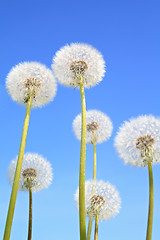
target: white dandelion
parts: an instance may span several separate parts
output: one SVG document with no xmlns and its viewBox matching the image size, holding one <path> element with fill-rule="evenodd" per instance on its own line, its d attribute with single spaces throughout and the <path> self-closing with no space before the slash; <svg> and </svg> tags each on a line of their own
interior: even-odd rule
<svg viewBox="0 0 160 240">
<path fill-rule="evenodd" d="M 71 86 L 76 88 L 80 88 L 81 97 L 82 119 L 82 136 L 80 158 L 79 183 L 80 187 L 80 202 L 79 206 L 81 210 L 79 213 L 80 217 L 80 239 L 86 239 L 86 235 L 85 212 L 85 201 L 84 197 L 85 193 L 85 167 L 86 145 L 86 109 L 84 88 L 89 88 L 95 85 L 101 81 L 104 75 L 105 71 L 105 65 L 104 60 L 101 54 L 95 49 L 91 46 L 86 44 L 78 43 L 73 43 L 70 45 L 65 46 L 59 50 L 53 60 L 52 68 L 55 75 L 58 81 L 62 84 L 67 86 Z"/>
<path fill-rule="evenodd" d="M 52 100 L 56 93 L 57 88 L 55 79 L 51 70 L 47 69 L 44 65 L 36 62 L 25 62 L 19 64 L 13 68 L 9 73 L 7 77 L 6 83 L 6 87 L 13 100 L 23 105 L 26 105 L 26 112 L 23 129 L 17 165 L 15 172 L 9 206 L 4 235 L 4 239 L 9 239 L 10 237 L 16 199 L 19 184 L 19 180 L 21 172 L 21 167 L 22 165 L 25 146 L 30 117 L 31 107 L 36 107 L 41 106 L 46 104 Z"/>
<path fill-rule="evenodd" d="M 56 93 L 57 87 L 57 85 L 54 77 L 52 71 L 47 68 L 46 67 L 46 66 L 41 64 L 37 62 L 25 62 L 19 64 L 12 68 L 7 77 L 6 83 L 6 87 L 13 100 L 18 102 L 19 104 L 26 105 L 29 98 L 32 97 L 32 107 L 37 107 L 42 106 L 53 100 L 54 97 Z"/>
<path fill-rule="evenodd" d="M 32 240 L 32 192 L 36 192 L 48 187 L 51 183 L 53 176 L 51 165 L 49 162 L 40 155 L 33 153 L 28 153 L 24 155 L 24 156 L 20 177 L 19 186 L 19 190 L 24 191 L 28 191 L 29 193 L 29 214 L 28 235 L 28 240 Z M 8 177 L 11 184 L 13 184 L 14 180 L 15 170 L 16 172 L 17 159 L 13 159 L 9 167 Z"/>
<path fill-rule="evenodd" d="M 101 143 L 108 139 L 111 135 L 112 131 L 113 128 L 112 123 L 109 117 L 103 113 L 99 111 L 95 110 L 90 110 L 86 112 L 86 143 L 93 144 L 93 178 L 95 181 L 96 177 L 97 160 L 96 153 L 96 143 Z M 73 122 L 73 126 L 74 132 L 78 140 L 81 140 L 81 135 L 82 127 L 81 129 L 82 116 L 80 113 L 75 119 Z M 92 219 L 90 219 L 89 222 L 88 226 L 87 239 L 90 239 L 91 230 L 92 226 Z M 98 224 L 97 221 L 96 219 L 96 224 Z"/>
<path fill-rule="evenodd" d="M 115 139 L 115 145 L 119 154 L 120 158 L 124 159 L 124 163 L 129 163 L 133 166 L 147 166 L 149 160 L 153 163 L 155 163 L 160 162 L 160 120 L 151 115 L 147 116 L 145 115 L 143 116 L 139 116 L 138 118 L 134 118 L 132 119 L 128 122 L 124 122 L 124 123 L 120 128 Z"/>
<path fill-rule="evenodd" d="M 149 180 L 149 202 L 148 219 L 147 232 L 146 239 L 152 239 L 153 211 L 153 201 L 154 197 L 153 184 L 153 179 L 152 164 L 160 162 L 160 120 L 151 115 L 147 116 L 146 115 L 131 119 L 129 122 L 124 123 L 119 130 L 115 139 L 115 145 L 119 154 L 119 156 L 123 159 L 125 163 L 129 163 L 132 166 L 137 166 L 141 167 L 148 166 Z"/>
<path fill-rule="evenodd" d="M 30 187 L 32 191 L 32 192 L 36 192 L 48 187 L 51 184 L 53 176 L 51 164 L 44 158 L 40 155 L 31 153 L 28 153 L 24 155 L 23 160 L 20 178 L 19 185 L 19 190 L 24 191 L 28 191 Z M 12 161 L 9 167 L 8 176 L 10 184 L 13 184 L 14 178 L 17 162 L 17 158 L 13 160 Z"/>
<path fill-rule="evenodd" d="M 99 181 L 95 180 L 90 180 L 85 182 L 85 195 L 86 215 L 90 218 L 95 218 L 97 215 L 99 220 L 106 220 L 118 214 L 121 204 L 121 202 L 119 194 L 115 187 L 108 182 Z M 78 188 L 75 194 L 75 201 L 78 209 L 79 203 L 79 188 Z"/>
<path fill-rule="evenodd" d="M 111 135 L 113 128 L 112 122 L 108 116 L 102 112 L 95 110 L 90 110 L 86 112 L 86 143 L 88 143 L 90 144 L 94 142 L 97 143 L 101 143 L 107 140 Z M 73 129 L 76 136 L 78 140 L 81 140 L 81 114 L 80 114 L 74 119 L 73 124 Z"/>
<path fill-rule="evenodd" d="M 91 46 L 87 44 L 77 43 L 72 43 L 71 45 L 67 45 L 60 49 L 56 54 L 56 55 L 53 60 L 53 64 L 52 67 L 55 75 L 57 79 L 60 83 L 65 85 L 68 86 L 72 86 L 78 88 L 79 88 L 80 83 L 82 80 L 84 87 L 88 88 L 95 85 L 101 81 L 104 76 L 105 70 L 105 63 L 103 57 L 96 49 Z"/>
</svg>

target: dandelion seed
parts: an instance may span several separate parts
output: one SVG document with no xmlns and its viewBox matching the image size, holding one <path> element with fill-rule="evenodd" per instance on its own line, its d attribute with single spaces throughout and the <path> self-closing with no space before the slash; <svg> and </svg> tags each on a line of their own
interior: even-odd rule
<svg viewBox="0 0 160 240">
<path fill-rule="evenodd" d="M 86 181 L 85 186 L 85 193 L 86 211 L 86 215 L 90 218 L 96 218 L 97 215 L 99 220 L 106 220 L 114 216 L 119 213 L 121 202 L 119 194 L 115 187 L 108 182 L 99 181 L 95 180 L 89 180 L 91 181 Z M 78 208 L 79 202 L 79 188 L 78 188 L 75 194 L 75 201 L 77 205 L 77 209 Z"/>
<path fill-rule="evenodd" d="M 19 190 L 24 191 L 28 191 L 30 187 L 32 190 L 32 192 L 36 192 L 48 187 L 51 183 L 53 177 L 52 170 L 50 163 L 44 159 L 41 155 L 30 153 L 28 153 L 24 155 L 23 160 L 20 178 L 19 185 Z M 10 184 L 13 184 L 14 176 L 17 163 L 17 159 L 14 159 L 11 163 L 9 167 L 9 171 L 8 175 Z"/>
<path fill-rule="evenodd" d="M 111 135 L 112 131 L 113 128 L 112 123 L 109 117 L 103 113 L 99 111 L 95 110 L 90 110 L 86 112 L 86 143 L 101 143 L 108 139 Z M 81 140 L 81 114 L 80 114 L 74 119 L 73 124 L 73 126 L 74 132 L 78 140 Z"/>
<path fill-rule="evenodd" d="M 30 97 L 32 97 L 32 107 L 37 107 L 42 106 L 53 100 L 54 97 L 57 89 L 56 82 L 51 70 L 47 69 L 46 66 L 36 62 L 25 62 L 19 64 L 12 68 L 7 77 L 6 85 L 8 92 L 11 96 L 13 100 L 18 102 L 19 104 L 26 105 Z"/>
<path fill-rule="evenodd" d="M 83 83 L 84 87 L 88 88 L 95 85 L 99 82 L 101 81 L 104 76 L 105 70 L 105 64 L 104 60 L 102 56 L 96 49 L 89 45 L 80 43 L 72 43 L 71 45 L 67 45 L 60 49 L 56 54 L 56 55 L 53 60 L 53 64 L 52 67 L 56 77 L 59 82 L 64 85 L 79 88 L 81 80 Z"/>
<path fill-rule="evenodd" d="M 115 145 L 120 156 L 124 161 L 125 163 L 129 163 L 133 166 L 139 166 L 139 167 L 148 165 L 148 160 L 151 160 L 152 163 L 155 163 L 160 162 L 160 120 L 151 115 L 146 117 L 146 115 L 144 116 L 139 116 L 138 118 L 134 118 L 129 121 L 124 123 L 119 130 L 115 139 Z"/>
</svg>

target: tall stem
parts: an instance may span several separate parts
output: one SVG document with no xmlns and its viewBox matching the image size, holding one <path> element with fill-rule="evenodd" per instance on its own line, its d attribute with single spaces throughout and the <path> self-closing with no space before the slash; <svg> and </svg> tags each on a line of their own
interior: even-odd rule
<svg viewBox="0 0 160 240">
<path fill-rule="evenodd" d="M 95 219 L 95 231 L 94 240 L 98 240 L 98 214 Z"/>
<path fill-rule="evenodd" d="M 33 189 L 29 188 L 29 219 L 28 234 L 28 240 L 31 240 L 32 234 L 32 190 Z"/>
<path fill-rule="evenodd" d="M 94 140 L 93 145 L 93 156 L 94 154 L 93 161 L 93 178 L 95 181 L 96 177 L 96 143 Z M 89 220 L 88 227 L 87 236 L 87 240 L 90 240 L 91 234 L 92 224 L 92 220 L 93 222 L 92 218 L 90 219 Z"/>
<path fill-rule="evenodd" d="M 95 181 L 96 177 L 96 143 L 94 140 L 93 145 L 93 149 L 94 157 L 93 170 L 93 178 Z"/>
<path fill-rule="evenodd" d="M 86 230 L 85 211 L 85 166 L 86 148 L 86 109 L 85 96 L 83 83 L 80 83 L 81 102 L 82 119 L 81 128 L 81 144 L 80 161 L 79 180 L 79 213 L 80 231 L 80 240 L 86 240 Z"/>
<path fill-rule="evenodd" d="M 89 220 L 87 234 L 87 240 L 90 240 L 91 235 L 92 223 L 92 219 L 90 218 Z"/>
<path fill-rule="evenodd" d="M 24 123 L 22 135 L 21 141 L 18 158 L 13 184 L 12 189 L 9 206 L 8 212 L 5 229 L 3 240 L 9 240 L 10 238 L 10 236 L 12 224 L 13 219 L 14 211 L 16 200 L 20 177 L 23 158 L 25 147 L 26 140 L 28 127 L 31 108 L 32 98 L 29 98 L 28 102 L 27 103 L 26 113 Z"/>
<path fill-rule="evenodd" d="M 152 231 L 153 215 L 153 201 L 154 197 L 153 182 L 152 164 L 150 160 L 148 163 L 149 182 L 149 204 L 148 219 L 147 233 L 146 240 L 151 240 L 152 236 Z"/>
</svg>

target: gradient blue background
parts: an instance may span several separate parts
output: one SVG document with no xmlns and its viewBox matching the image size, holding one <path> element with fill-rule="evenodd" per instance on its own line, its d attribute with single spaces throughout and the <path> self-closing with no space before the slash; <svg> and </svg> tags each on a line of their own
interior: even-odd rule
<svg viewBox="0 0 160 240">
<path fill-rule="evenodd" d="M 120 193 L 122 201 L 122 207 L 119 215 L 112 219 L 99 224 L 99 240 L 111 239 L 116 240 L 141 240 L 146 238 L 146 233 L 148 209 L 148 175 L 147 168 L 133 168 L 128 165 L 124 165 L 123 160 L 119 159 L 114 146 L 114 138 L 119 127 L 124 121 L 142 114 L 152 114 L 160 117 L 160 1 L 136 0 L 115 0 L 109 1 L 101 0 L 97 1 L 91 0 L 72 1 L 58 0 L 51 1 L 33 0 L 22 1 L 0 0 L 0 142 L 0 239 L 2 239 L 10 196 L 11 188 L 7 179 L 7 173 L 10 162 L 18 153 L 25 112 L 25 108 L 12 101 L 5 88 L 5 78 L 12 67 L 20 62 L 27 61 L 38 61 L 50 67 L 56 51 L 68 43 L 75 42 L 84 42 L 92 45 L 102 53 L 106 62 L 106 74 L 102 82 L 97 86 L 86 91 L 87 109 L 95 109 L 103 111 L 112 119 L 114 127 L 112 137 L 106 142 L 97 146 L 97 179 L 109 181 L 116 186 Z M 37 152 L 47 158 L 53 166 L 54 176 L 53 184 L 47 189 L 33 195 L 33 240 L 40 240 L 79 240 L 79 233 L 78 212 L 75 205 L 73 196 L 78 186 L 79 158 L 80 142 L 75 138 L 72 128 L 72 122 L 76 115 L 80 113 L 80 91 L 58 85 L 57 94 L 53 102 L 42 108 L 32 109 L 25 152 Z M 28 194 L 23 192 L 18 193 L 11 236 L 11 240 L 26 240 L 28 224 Z M 155 193 L 153 231 L 153 240 L 160 240 L 160 166 L 153 166 Z M 92 179 L 92 146 L 87 145 L 86 179 Z"/>
</svg>

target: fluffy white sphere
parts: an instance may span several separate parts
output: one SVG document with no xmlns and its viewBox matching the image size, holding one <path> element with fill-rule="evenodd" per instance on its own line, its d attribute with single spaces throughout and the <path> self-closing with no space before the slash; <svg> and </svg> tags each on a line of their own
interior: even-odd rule
<svg viewBox="0 0 160 240">
<path fill-rule="evenodd" d="M 155 116 L 149 115 L 150 116 L 143 115 L 145 116 L 140 116 L 136 118 L 134 118 L 127 122 L 127 121 L 121 126 L 117 135 L 115 139 L 115 145 L 119 154 L 120 158 L 124 159 L 124 162 L 127 163 L 131 164 L 133 166 L 139 166 L 139 167 L 148 165 L 148 160 L 150 159 L 153 163 L 160 162 L 160 119 L 153 117 Z"/>
<path fill-rule="evenodd" d="M 7 77 L 6 83 L 6 87 L 13 100 L 18 102 L 19 104 L 26 105 L 28 100 L 31 95 L 32 97 L 32 107 L 38 107 L 44 105 L 53 100 L 54 97 L 56 93 L 57 87 L 57 85 L 54 77 L 52 71 L 47 68 L 46 67 L 46 66 L 41 64 L 37 62 L 25 62 L 19 64 L 12 68 Z"/>
<path fill-rule="evenodd" d="M 53 176 L 51 164 L 44 158 L 40 155 L 33 153 L 28 153 L 24 155 L 23 160 L 20 178 L 19 185 L 19 190 L 23 191 L 27 191 L 29 190 L 26 184 L 25 185 L 27 178 L 32 177 L 32 192 L 36 192 L 48 187 L 51 184 Z M 17 158 L 13 160 L 12 161 L 9 167 L 8 175 L 9 181 L 12 186 L 14 179 L 14 178 L 17 162 Z"/>
<path fill-rule="evenodd" d="M 103 57 L 96 49 L 89 45 L 80 43 L 72 43 L 71 45 L 67 45 L 60 49 L 56 54 L 56 55 L 53 59 L 53 63 L 52 67 L 55 75 L 57 79 L 60 83 L 65 85 L 68 86 L 72 86 L 77 88 L 79 87 L 80 79 L 84 82 L 83 83 L 84 87 L 88 88 L 95 85 L 101 81 L 104 76 L 105 70 L 105 63 Z"/>
<path fill-rule="evenodd" d="M 113 128 L 113 127 L 112 123 L 110 119 L 107 115 L 100 111 L 94 110 L 90 110 L 86 112 L 86 143 L 91 143 L 95 142 L 97 143 L 101 143 L 108 139 L 111 135 Z M 80 114 L 74 119 L 73 124 L 73 129 L 76 136 L 78 140 L 81 140 L 81 114 Z"/>
<path fill-rule="evenodd" d="M 86 215 L 90 218 L 95 218 L 98 214 L 98 218 L 101 220 L 106 220 L 114 216 L 119 213 L 120 205 L 121 207 L 121 202 L 119 194 L 115 187 L 108 182 L 99 181 L 95 180 L 90 180 L 85 182 L 85 195 Z M 78 210 L 79 208 L 79 188 L 78 188 L 75 194 L 75 200 Z"/>
</svg>

